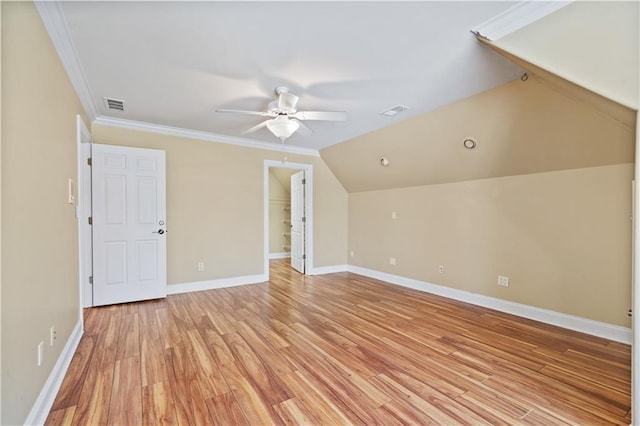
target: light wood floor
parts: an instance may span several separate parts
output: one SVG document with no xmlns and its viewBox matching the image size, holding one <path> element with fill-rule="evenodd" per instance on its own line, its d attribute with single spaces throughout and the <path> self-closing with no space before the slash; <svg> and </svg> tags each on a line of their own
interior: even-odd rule
<svg viewBox="0 0 640 426">
<path fill-rule="evenodd" d="M 349 273 L 310 277 L 295 273 L 281 260 L 272 262 L 270 283 L 170 296 L 163 300 L 87 309 L 84 334 L 46 424 L 118 425 L 153 424 L 203 425 L 208 424 L 422 424 L 630 424 L 630 346 L 620 344 L 407 289 Z"/>
</svg>

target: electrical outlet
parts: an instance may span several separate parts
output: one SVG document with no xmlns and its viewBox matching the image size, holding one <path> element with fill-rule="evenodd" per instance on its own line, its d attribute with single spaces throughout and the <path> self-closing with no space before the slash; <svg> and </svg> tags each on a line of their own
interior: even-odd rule
<svg viewBox="0 0 640 426">
<path fill-rule="evenodd" d="M 197 265 L 197 271 L 204 271 L 204 262 L 198 262 Z"/>
<path fill-rule="evenodd" d="M 508 287 L 509 285 L 509 277 L 507 276 L 498 275 L 498 284 L 499 286 Z"/>
<path fill-rule="evenodd" d="M 438 270 L 440 274 L 444 274 L 445 273 L 445 269 L 443 265 L 439 265 Z"/>
<path fill-rule="evenodd" d="M 50 329 L 50 346 L 54 346 L 55 341 L 57 338 L 57 333 L 54 325 Z"/>
<path fill-rule="evenodd" d="M 37 366 L 41 366 L 43 361 L 44 343 L 42 340 L 38 345 L 37 348 Z"/>
<path fill-rule="evenodd" d="M 391 217 L 392 219 L 396 219 L 397 217 L 396 211 L 392 211 L 391 213 Z"/>
<path fill-rule="evenodd" d="M 396 258 L 392 257 L 390 257 L 389 261 L 390 265 L 396 265 Z"/>
<path fill-rule="evenodd" d="M 354 252 L 352 249 L 350 252 L 350 257 L 354 257 Z"/>
</svg>

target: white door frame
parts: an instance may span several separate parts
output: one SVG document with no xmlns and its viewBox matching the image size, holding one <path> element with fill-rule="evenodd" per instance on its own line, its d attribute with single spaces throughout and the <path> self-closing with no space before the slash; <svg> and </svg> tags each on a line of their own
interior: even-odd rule
<svg viewBox="0 0 640 426">
<path fill-rule="evenodd" d="M 305 216 L 306 220 L 305 227 L 305 274 L 312 275 L 313 267 L 313 170 L 313 166 L 309 164 L 272 160 L 264 160 L 264 176 L 263 181 L 264 185 L 263 189 L 264 199 L 263 203 L 264 219 L 264 251 L 263 255 L 264 259 L 264 276 L 269 280 L 269 168 L 283 168 L 297 170 L 304 170 L 306 182 L 305 193 Z"/>
<path fill-rule="evenodd" d="M 91 245 L 92 231 L 87 218 L 91 216 L 92 209 L 90 201 L 91 189 L 91 171 L 86 159 L 91 156 L 91 147 L 92 141 L 90 132 L 86 126 L 81 116 L 77 114 L 77 174 L 76 217 L 78 220 L 78 242 L 79 264 L 79 308 L 80 321 L 83 321 L 83 308 L 93 306 L 92 301 L 92 288 L 88 277 L 92 275 L 92 247 Z M 89 181 L 89 185 L 85 184 Z"/>
<path fill-rule="evenodd" d="M 632 384 L 631 388 L 632 410 L 632 424 L 636 425 L 640 423 L 640 315 L 640 247 L 637 246 L 640 242 L 640 220 L 637 220 L 636 216 L 640 211 L 640 174 L 640 111 L 636 111 L 636 130 L 635 155 L 633 195 L 632 199 L 633 207 L 632 256 L 632 361 Z"/>
</svg>

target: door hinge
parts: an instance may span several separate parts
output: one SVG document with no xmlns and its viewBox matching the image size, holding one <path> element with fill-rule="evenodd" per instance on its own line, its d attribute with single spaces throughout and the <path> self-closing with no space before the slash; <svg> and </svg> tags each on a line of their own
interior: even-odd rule
<svg viewBox="0 0 640 426">
<path fill-rule="evenodd" d="M 88 217 L 88 224 L 91 225 L 92 225 L 92 217 Z"/>
<path fill-rule="evenodd" d="M 93 284 L 93 276 L 90 276 L 89 279 L 89 284 Z"/>
<path fill-rule="evenodd" d="M 306 183 L 306 179 L 302 179 L 302 184 L 305 185 Z"/>
<path fill-rule="evenodd" d="M 88 158 L 87 159 L 87 164 L 90 166 L 92 166 L 92 158 L 90 157 Z"/>
<path fill-rule="evenodd" d="M 302 217 L 302 221 L 303 223 L 306 222 L 306 217 Z"/>
<path fill-rule="evenodd" d="M 305 260 L 306 260 L 306 254 L 303 254 L 302 259 Z"/>
</svg>

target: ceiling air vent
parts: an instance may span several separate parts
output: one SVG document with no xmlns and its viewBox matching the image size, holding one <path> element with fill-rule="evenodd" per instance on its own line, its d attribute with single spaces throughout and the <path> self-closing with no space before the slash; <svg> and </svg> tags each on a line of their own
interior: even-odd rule
<svg viewBox="0 0 640 426">
<path fill-rule="evenodd" d="M 104 98 L 105 104 L 107 108 L 107 109 L 112 110 L 124 111 L 124 102 L 125 101 L 116 99 L 108 98 Z"/>
<path fill-rule="evenodd" d="M 389 117 L 394 116 L 399 113 L 409 109 L 409 107 L 402 105 L 397 105 L 395 106 L 390 108 L 384 111 L 380 112 L 380 115 L 388 116 Z"/>
</svg>

